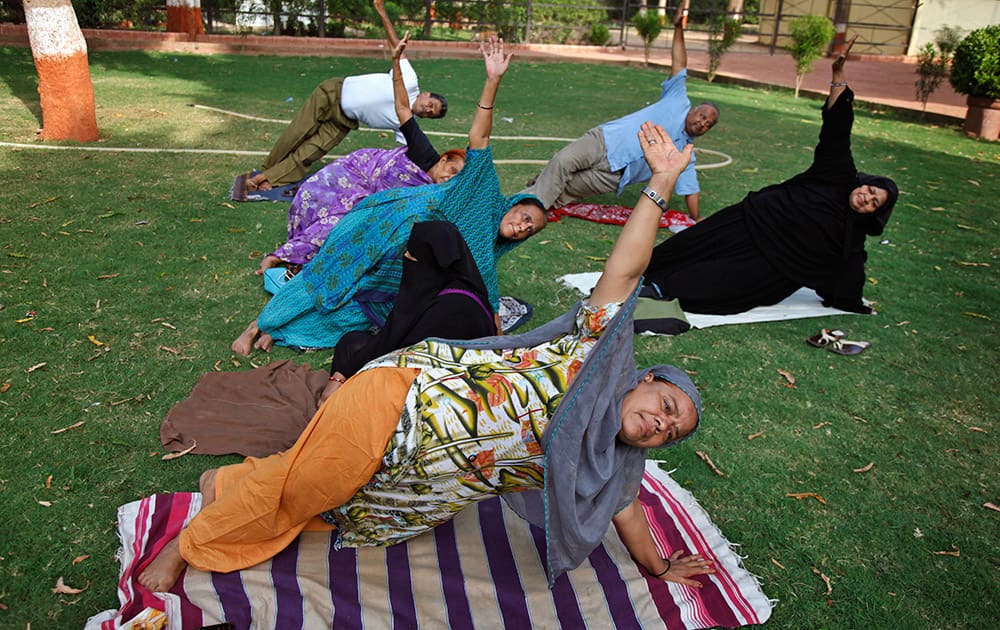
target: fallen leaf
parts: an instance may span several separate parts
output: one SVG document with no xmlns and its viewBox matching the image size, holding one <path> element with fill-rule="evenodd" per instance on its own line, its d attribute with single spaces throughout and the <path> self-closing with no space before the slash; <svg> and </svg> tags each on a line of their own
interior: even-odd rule
<svg viewBox="0 0 1000 630">
<path fill-rule="evenodd" d="M 546 245 L 551 243 L 553 241 L 549 240 L 544 240 L 538 243 L 540 245 Z"/>
<path fill-rule="evenodd" d="M 980 186 L 980 182 L 970 179 L 966 181 L 975 186 Z"/>
<path fill-rule="evenodd" d="M 51 507 L 52 503 L 48 501 L 40 500 L 36 502 L 38 503 L 38 504 L 44 507 Z"/>
<path fill-rule="evenodd" d="M 934 555 L 943 555 L 955 557 L 960 557 L 960 551 L 958 547 L 952 544 L 952 550 L 948 551 L 938 551 L 930 552 Z"/>
<path fill-rule="evenodd" d="M 105 274 L 97 276 L 97 279 L 100 280 L 112 279 L 117 277 L 120 276 L 120 273 L 114 273 L 112 274 Z"/>
<path fill-rule="evenodd" d="M 778 567 L 784 570 L 785 568 L 781 563 L 776 560 L 772 558 L 771 557 L 771 562 Z"/>
<path fill-rule="evenodd" d="M 878 284 L 878 280 L 877 279 L 873 277 L 869 277 L 868 280 L 869 283 L 873 285 L 877 285 Z"/>
<path fill-rule="evenodd" d="M 565 247 L 569 250 L 573 251 L 574 249 L 574 247 L 568 242 L 564 242 Z"/>
<path fill-rule="evenodd" d="M 81 589 L 73 588 L 65 584 L 61 575 L 57 580 L 55 587 L 50 590 L 54 593 L 65 594 L 78 594 L 84 591 L 89 585 Z"/>
<path fill-rule="evenodd" d="M 197 442 L 194 440 L 192 446 L 182 451 L 169 453 L 160 458 L 165 461 L 170 460 L 176 459 L 185 455 L 189 453 L 197 447 Z"/>
<path fill-rule="evenodd" d="M 813 498 L 825 506 L 827 503 L 824 498 L 820 495 L 816 493 L 810 492 L 805 493 L 786 493 L 785 497 L 794 498 L 798 500 L 802 500 L 808 498 Z"/>
<path fill-rule="evenodd" d="M 990 502 L 988 502 L 983 504 L 983 507 L 996 511 L 1000 512 L 1000 506 L 998 506 Z"/>
<path fill-rule="evenodd" d="M 939 212 L 945 211 L 943 207 L 933 207 L 929 209 L 932 211 Z"/>
<path fill-rule="evenodd" d="M 86 421 L 80 421 L 73 424 L 63 428 L 51 431 L 53 435 L 62 433 L 79 427 L 85 424 Z"/>
<path fill-rule="evenodd" d="M 990 264 L 985 262 L 958 261 L 956 261 L 958 265 L 962 266 L 973 267 L 990 267 Z"/>
<path fill-rule="evenodd" d="M 967 230 L 978 230 L 975 227 L 962 224 L 956 224 L 956 227 L 960 229 Z"/>
<path fill-rule="evenodd" d="M 584 258 L 594 261 L 602 262 L 607 260 L 607 258 L 605 257 L 592 256 L 589 255 Z"/>
<path fill-rule="evenodd" d="M 73 566 L 74 565 L 78 564 L 88 559 L 90 555 L 80 555 L 75 558 L 72 562 Z"/>
<path fill-rule="evenodd" d="M 747 440 L 749 441 L 755 439 L 764 435 L 764 431 L 762 430 L 755 433 L 747 436 Z"/>
<path fill-rule="evenodd" d="M 787 382 L 786 386 L 791 388 L 795 388 L 795 379 L 793 375 L 789 372 L 781 369 L 777 369 L 777 371 L 780 375 L 784 377 Z"/>
<path fill-rule="evenodd" d="M 221 360 L 217 360 L 213 365 L 213 370 L 217 372 L 221 372 Z"/>
<path fill-rule="evenodd" d="M 30 367 L 25 370 L 26 373 L 30 373 L 39 369 L 47 365 L 47 362 L 42 362 Z"/>
<path fill-rule="evenodd" d="M 853 472 L 858 473 L 863 473 L 872 470 L 873 466 L 874 466 L 874 462 L 871 462 L 864 467 L 853 469 Z"/>
<path fill-rule="evenodd" d="M 176 327 L 168 322 L 164 321 L 162 321 L 159 323 L 163 326 L 176 331 Z"/>
<path fill-rule="evenodd" d="M 179 355 L 180 353 L 181 352 L 177 349 L 165 346 L 159 346 L 159 349 L 170 353 L 175 355 Z"/>
<path fill-rule="evenodd" d="M 227 202 L 223 202 L 220 204 L 231 209 L 235 209 L 235 206 Z"/>
<path fill-rule="evenodd" d="M 4 393 L 8 391 L 11 387 L 12 386 L 10 382 L 5 382 L 1 384 L 0 385 L 0 393 Z"/>
<path fill-rule="evenodd" d="M 93 345 L 100 347 L 108 345 L 98 340 L 94 335 L 88 335 L 88 339 Z"/>
<path fill-rule="evenodd" d="M 919 527 L 918 527 L 914 529 L 913 536 L 916 538 L 922 538 L 924 535 L 922 531 Z"/>
<path fill-rule="evenodd" d="M 832 595 L 832 585 L 830 579 L 817 569 L 818 568 L 813 567 L 812 568 L 813 573 L 817 575 L 822 579 L 825 584 L 827 588 L 825 595 Z"/>
<path fill-rule="evenodd" d="M 41 205 L 50 203 L 60 198 L 60 196 L 55 196 L 46 199 L 42 201 L 35 202 L 26 207 L 30 209 L 37 207 Z"/>
<path fill-rule="evenodd" d="M 52 482 L 53 479 L 53 475 L 49 475 L 46 480 L 45 485 L 46 488 L 50 490 Z"/>
<path fill-rule="evenodd" d="M 706 463 L 712 471 L 719 476 L 725 476 L 725 474 L 715 465 L 707 454 L 701 451 L 696 451 L 696 455 Z"/>
<path fill-rule="evenodd" d="M 824 421 L 813 426 L 813 429 L 818 429 L 823 427 L 826 426 L 832 425 L 832 423 L 828 421 Z"/>
<path fill-rule="evenodd" d="M 699 360 L 703 360 L 702 357 L 701 357 L 694 355 L 680 354 L 676 356 L 684 359 Z"/>
<path fill-rule="evenodd" d="M 14 258 L 26 259 L 30 258 L 30 255 L 18 252 L 8 252 L 6 256 Z"/>
<path fill-rule="evenodd" d="M 967 429 L 974 432 L 987 433 L 987 431 L 977 426 L 971 426 Z"/>
</svg>

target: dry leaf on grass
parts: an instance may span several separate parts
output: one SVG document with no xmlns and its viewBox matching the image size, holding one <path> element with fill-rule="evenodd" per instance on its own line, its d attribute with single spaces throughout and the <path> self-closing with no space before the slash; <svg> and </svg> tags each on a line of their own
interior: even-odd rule
<svg viewBox="0 0 1000 630">
<path fill-rule="evenodd" d="M 11 383 L 9 382 L 5 382 L 1 384 L 0 385 L 0 393 L 4 393 L 8 391 L 11 387 Z"/>
<path fill-rule="evenodd" d="M 809 492 L 804 493 L 786 493 L 785 497 L 794 498 L 798 500 L 802 500 L 808 498 L 813 498 L 825 506 L 827 503 L 823 497 L 817 493 Z"/>
<path fill-rule="evenodd" d="M 52 435 L 60 434 L 73 429 L 78 428 L 83 425 L 84 425 L 86 421 L 80 421 L 73 424 L 63 428 L 51 431 Z"/>
<path fill-rule="evenodd" d="M 42 362 L 30 367 L 25 370 L 25 373 L 30 373 L 35 371 L 47 365 L 47 362 Z"/>
<path fill-rule="evenodd" d="M 719 476 L 725 476 L 725 474 L 715 465 L 707 454 L 701 451 L 696 451 L 696 455 L 706 463 L 713 472 Z"/>
<path fill-rule="evenodd" d="M 873 466 L 874 466 L 874 462 L 871 462 L 864 467 L 853 469 L 853 472 L 858 473 L 863 473 L 872 470 Z"/>
<path fill-rule="evenodd" d="M 680 357 L 679 358 L 695 360 L 703 360 L 703 358 L 696 355 L 680 354 L 676 356 Z"/>
<path fill-rule="evenodd" d="M 71 564 L 75 565 L 78 564 L 86 560 L 91 556 L 88 555 L 82 555 L 75 557 Z"/>
<path fill-rule="evenodd" d="M 169 453 L 163 456 L 162 459 L 164 461 L 176 459 L 185 455 L 189 453 L 194 450 L 197 446 L 197 442 L 195 440 L 191 447 L 187 448 L 182 451 Z"/>
<path fill-rule="evenodd" d="M 786 568 L 781 563 L 776 560 L 772 558 L 771 557 L 771 562 L 778 567 L 784 570 Z"/>
<path fill-rule="evenodd" d="M 983 433 L 987 433 L 988 432 L 984 429 L 980 427 L 976 426 L 972 426 L 968 427 L 969 432 L 970 431 Z"/>
<path fill-rule="evenodd" d="M 162 327 L 163 326 L 176 331 L 176 327 L 168 322 L 164 321 L 161 321 L 160 323 Z"/>
<path fill-rule="evenodd" d="M 99 340 L 93 335 L 88 335 L 88 340 L 93 344 L 98 347 L 106 346 L 107 344 Z"/>
<path fill-rule="evenodd" d="M 983 504 L 983 507 L 996 511 L 1000 512 L 1000 506 L 998 506 L 990 502 L 988 502 Z"/>
<path fill-rule="evenodd" d="M 948 551 L 938 551 L 930 552 L 934 555 L 942 555 L 956 557 L 960 557 L 960 551 L 958 547 L 952 544 L 952 550 Z"/>
<path fill-rule="evenodd" d="M 990 317 L 986 315 L 974 312 L 963 312 L 963 315 L 976 318 L 984 319 L 990 321 L 992 321 Z"/>
<path fill-rule="evenodd" d="M 120 273 L 115 273 L 111 274 L 105 274 L 97 276 L 97 279 L 100 280 L 112 279 L 120 276 Z"/>
<path fill-rule="evenodd" d="M 990 264 L 986 262 L 961 261 L 956 261 L 957 264 L 961 266 L 974 267 L 990 267 Z"/>
<path fill-rule="evenodd" d="M 824 421 L 817 424 L 813 426 L 813 429 L 818 429 L 823 427 L 826 426 L 832 425 L 832 423 L 828 421 Z"/>
<path fill-rule="evenodd" d="M 749 441 L 755 439 L 764 435 L 764 431 L 762 430 L 755 433 L 747 436 L 747 440 Z"/>
<path fill-rule="evenodd" d="M 789 372 L 781 369 L 777 369 L 777 371 L 787 382 L 785 386 L 791 388 L 795 388 L 795 379 L 793 375 Z"/>
<path fill-rule="evenodd" d="M 53 479 L 53 475 L 49 475 L 46 480 L 45 485 L 46 488 L 50 490 L 52 482 Z"/>
<path fill-rule="evenodd" d="M 52 503 L 48 501 L 40 500 L 36 502 L 38 503 L 38 504 L 44 507 L 51 507 Z"/>
<path fill-rule="evenodd" d="M 165 346 L 159 346 L 159 349 L 170 353 L 175 355 L 179 355 L 180 353 L 181 352 L 177 349 Z"/>
<path fill-rule="evenodd" d="M 65 584 L 61 575 L 57 580 L 55 587 L 50 590 L 54 593 L 65 594 L 79 594 L 88 588 L 89 584 L 83 588 L 79 589 L 71 587 Z"/>
<path fill-rule="evenodd" d="M 573 251 L 574 249 L 573 245 L 568 242 L 564 242 L 564 246 L 569 250 Z"/>
<path fill-rule="evenodd" d="M 832 595 L 832 585 L 830 579 L 824 574 L 816 568 L 812 567 L 813 573 L 817 575 L 822 579 L 826 586 L 828 590 L 823 594 L 828 595 Z"/>
</svg>

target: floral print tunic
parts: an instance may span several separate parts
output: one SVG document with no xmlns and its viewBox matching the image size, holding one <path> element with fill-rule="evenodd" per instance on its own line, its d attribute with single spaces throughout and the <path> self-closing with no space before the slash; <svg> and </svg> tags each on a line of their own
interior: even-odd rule
<svg viewBox="0 0 1000 630">
<path fill-rule="evenodd" d="M 456 347 L 431 339 L 377 359 L 364 367 L 418 367 L 421 371 L 410 388 L 399 424 L 386 449 L 382 463 L 372 480 L 341 506 L 321 515 L 338 528 L 338 546 L 385 546 L 401 542 L 451 519 L 464 507 L 494 495 L 544 487 L 542 436 L 547 424 L 589 352 L 622 304 L 583 305 L 578 313 L 574 331 L 534 347 L 499 351 Z"/>
</svg>

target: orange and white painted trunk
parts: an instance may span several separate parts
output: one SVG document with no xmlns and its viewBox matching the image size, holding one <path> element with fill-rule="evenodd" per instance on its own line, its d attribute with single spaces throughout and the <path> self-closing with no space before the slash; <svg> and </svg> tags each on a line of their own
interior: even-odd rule
<svg viewBox="0 0 1000 630">
<path fill-rule="evenodd" d="M 38 90 L 40 95 L 43 123 L 42 138 L 48 140 L 66 140 L 93 141 L 98 139 L 94 92 L 89 71 L 87 47 L 70 0 L 24 0 L 25 15 L 30 44 L 39 80 Z"/>
<path fill-rule="evenodd" d="M 167 32 L 175 32 L 186 33 L 192 36 L 204 33 L 201 13 L 200 0 L 167 0 Z"/>
</svg>

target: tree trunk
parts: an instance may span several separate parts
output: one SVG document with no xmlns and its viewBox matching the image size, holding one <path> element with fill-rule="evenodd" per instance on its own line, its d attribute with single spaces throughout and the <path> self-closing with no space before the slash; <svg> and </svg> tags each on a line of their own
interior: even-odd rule
<svg viewBox="0 0 1000 630">
<path fill-rule="evenodd" d="M 94 141 L 98 139 L 94 92 L 89 70 L 87 47 L 70 0 L 24 0 L 25 15 L 30 44 L 39 80 L 39 91 L 43 122 L 41 137 L 46 140 L 61 140 Z"/>
<path fill-rule="evenodd" d="M 200 4 L 200 0 L 167 0 L 166 4 L 167 10 L 167 32 L 187 33 L 192 39 L 197 35 L 204 33 Z"/>
<path fill-rule="evenodd" d="M 800 87 L 802 82 L 804 78 L 804 74 L 796 74 L 794 98 L 799 98 Z"/>
</svg>

